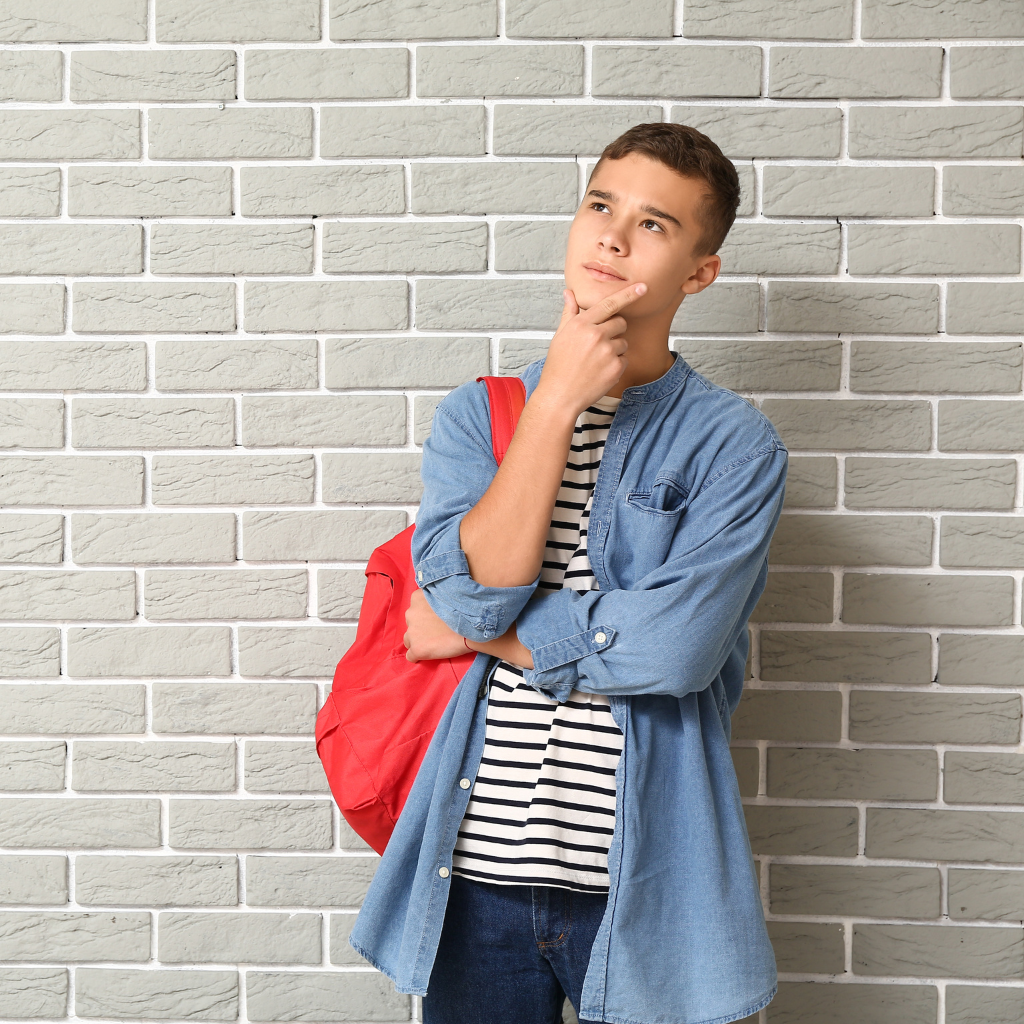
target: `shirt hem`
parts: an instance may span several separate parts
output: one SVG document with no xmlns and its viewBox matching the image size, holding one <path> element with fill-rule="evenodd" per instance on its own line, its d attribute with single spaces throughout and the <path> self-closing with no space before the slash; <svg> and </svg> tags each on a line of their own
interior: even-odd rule
<svg viewBox="0 0 1024 1024">
<path fill-rule="evenodd" d="M 730 1024 L 758 1012 L 769 1004 L 774 998 L 777 993 L 777 981 L 772 987 L 767 996 L 745 1009 L 725 1015 L 700 1021 L 681 1021 L 677 1024 Z M 589 1010 L 582 1006 L 579 1015 L 583 1019 L 590 1020 L 604 1024 L 651 1024 L 651 1022 L 630 1018 L 611 1015 L 602 1015 L 599 1009 Z"/>
<path fill-rule="evenodd" d="M 387 977 L 395 986 L 397 991 L 402 994 L 408 994 L 423 997 L 427 995 L 427 988 L 414 986 L 403 987 L 397 977 L 395 972 L 384 965 L 364 948 L 352 941 L 350 936 L 349 945 L 375 968 Z"/>
</svg>

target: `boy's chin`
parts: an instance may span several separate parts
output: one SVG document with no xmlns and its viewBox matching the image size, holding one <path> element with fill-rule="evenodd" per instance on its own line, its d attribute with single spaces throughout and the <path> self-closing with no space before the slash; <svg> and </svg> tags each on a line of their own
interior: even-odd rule
<svg viewBox="0 0 1024 1024">
<path fill-rule="evenodd" d="M 566 287 L 572 290 L 577 303 L 581 309 L 587 309 L 595 303 L 627 286 L 625 281 L 612 281 L 602 282 L 589 278 L 579 280 L 574 283 L 567 283 Z"/>
</svg>

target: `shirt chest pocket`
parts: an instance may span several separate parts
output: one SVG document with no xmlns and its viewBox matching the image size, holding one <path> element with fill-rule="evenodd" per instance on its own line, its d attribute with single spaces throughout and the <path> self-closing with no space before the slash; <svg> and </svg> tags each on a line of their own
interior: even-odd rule
<svg viewBox="0 0 1024 1024">
<path fill-rule="evenodd" d="M 626 499 L 628 505 L 641 512 L 654 516 L 677 518 L 685 509 L 688 495 L 686 489 L 670 478 L 660 477 L 647 489 L 632 491 L 627 494 Z"/>
</svg>

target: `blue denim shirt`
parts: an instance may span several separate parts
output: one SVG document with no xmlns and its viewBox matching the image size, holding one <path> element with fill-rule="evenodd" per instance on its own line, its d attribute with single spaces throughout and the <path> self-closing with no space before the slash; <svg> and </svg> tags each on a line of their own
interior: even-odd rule
<svg viewBox="0 0 1024 1024">
<path fill-rule="evenodd" d="M 432 609 L 460 635 L 483 642 L 502 635 L 513 623 L 535 662 L 523 679 L 542 693 L 563 702 L 572 689 L 607 695 L 625 743 L 616 774 L 617 808 L 608 859 L 609 889 L 606 913 L 595 940 L 582 993 L 580 1017 L 617 1024 L 723 1024 L 752 1014 L 770 1001 L 776 990 L 776 965 L 767 934 L 729 745 L 730 719 L 742 692 L 748 645 L 746 623 L 766 583 L 768 547 L 783 504 L 787 452 L 769 421 L 742 398 L 709 382 L 679 357 L 656 381 L 625 389 L 610 426 L 595 489 L 587 547 L 599 590 L 544 593 L 532 600 L 540 577 L 524 587 L 485 587 L 472 580 L 459 537 L 460 521 L 486 491 L 497 469 L 491 449 L 488 398 L 484 382 L 467 382 L 449 393 L 437 407 L 421 463 L 424 491 L 411 546 L 418 581 Z M 485 733 L 486 681 L 498 660 L 481 652 L 449 701 L 350 936 L 351 945 L 406 993 L 425 995 L 445 912 L 453 847 L 471 792 L 458 783 L 477 775 Z M 537 360 L 521 373 L 529 396 L 537 384 L 544 360 Z"/>
</svg>

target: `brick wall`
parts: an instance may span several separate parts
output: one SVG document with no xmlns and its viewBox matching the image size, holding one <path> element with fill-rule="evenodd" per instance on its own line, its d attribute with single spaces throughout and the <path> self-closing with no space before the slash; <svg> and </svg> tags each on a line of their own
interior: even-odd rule
<svg viewBox="0 0 1024 1024">
<path fill-rule="evenodd" d="M 742 213 L 723 251 L 724 277 L 681 309 L 672 344 L 700 370 L 764 408 L 792 449 L 788 505 L 772 547 L 773 574 L 752 626 L 752 678 L 735 721 L 735 756 L 783 984 L 762 1019 L 773 1024 L 1010 1024 L 1024 1019 L 1024 749 L 1021 745 L 1024 406 L 1021 390 L 1024 4 L 1014 0 L 638 0 L 625 4 L 497 0 L 5 0 L 0 18 L 0 646 L 0 1020 L 410 1021 L 419 1008 L 349 951 L 345 938 L 377 860 L 332 809 L 312 743 L 313 718 L 353 630 L 367 554 L 415 515 L 420 447 L 440 395 L 483 372 L 513 373 L 543 353 L 558 312 L 563 238 L 600 147 L 632 123 L 670 118 L 706 129 L 737 163 L 744 189 Z"/>
</svg>

